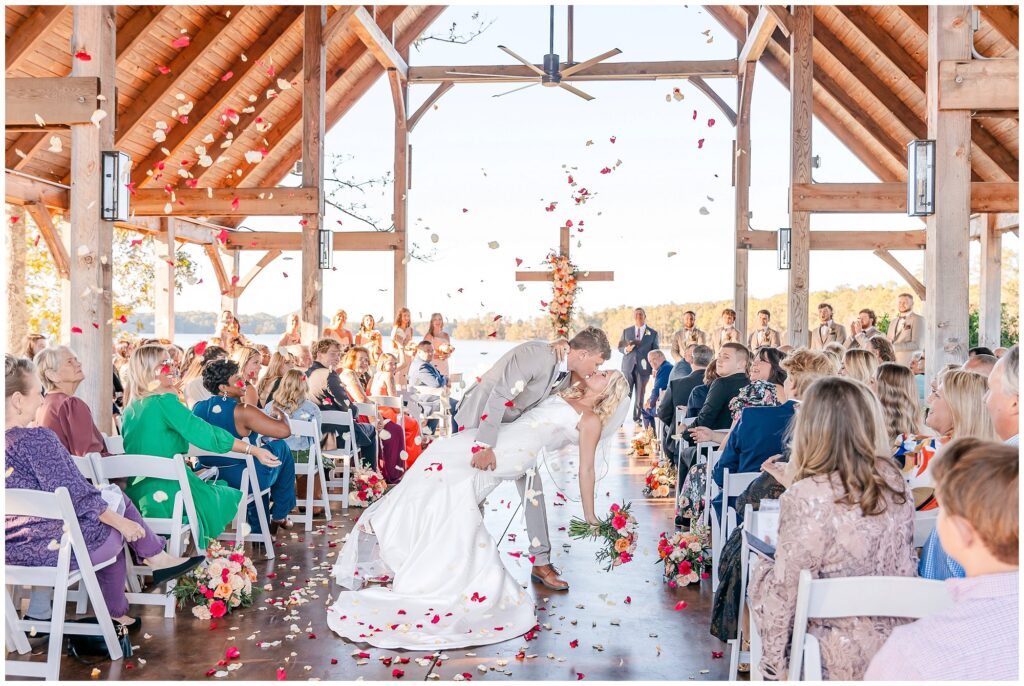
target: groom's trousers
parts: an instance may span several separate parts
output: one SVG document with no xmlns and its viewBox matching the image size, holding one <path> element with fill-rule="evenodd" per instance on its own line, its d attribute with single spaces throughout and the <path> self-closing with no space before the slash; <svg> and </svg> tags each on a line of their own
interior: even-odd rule
<svg viewBox="0 0 1024 686">
<path fill-rule="evenodd" d="M 525 474 L 515 482 L 524 504 L 527 534 L 530 540 L 530 554 L 535 558 L 533 564 L 537 566 L 542 566 L 550 563 L 551 548 L 542 478 L 538 472 L 532 479 L 532 490 L 535 494 L 530 498 L 525 498 L 528 478 Z"/>
</svg>

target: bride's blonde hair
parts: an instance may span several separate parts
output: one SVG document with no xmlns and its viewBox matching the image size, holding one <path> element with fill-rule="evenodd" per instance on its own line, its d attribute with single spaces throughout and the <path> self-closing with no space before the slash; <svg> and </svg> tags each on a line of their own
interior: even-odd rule
<svg viewBox="0 0 1024 686">
<path fill-rule="evenodd" d="M 608 382 L 605 388 L 595 401 L 592 411 L 597 415 L 603 426 L 607 423 L 618 407 L 621 401 L 628 396 L 629 392 L 628 384 L 623 374 L 618 370 L 608 372 Z M 564 399 L 578 399 L 584 396 L 585 389 L 581 383 L 572 386 L 561 394 Z"/>
</svg>

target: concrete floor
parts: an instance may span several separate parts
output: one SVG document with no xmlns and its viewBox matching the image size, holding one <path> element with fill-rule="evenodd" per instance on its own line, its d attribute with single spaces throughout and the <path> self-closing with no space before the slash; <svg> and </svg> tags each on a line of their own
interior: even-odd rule
<svg viewBox="0 0 1024 686">
<path fill-rule="evenodd" d="M 179 610 L 175 619 L 164 619 L 156 608 L 132 608 L 143 619 L 141 631 L 132 638 L 136 648 L 133 657 L 97 665 L 99 679 L 200 680 L 221 680 L 327 679 L 334 680 L 397 680 L 392 670 L 404 670 L 403 680 L 449 679 L 466 672 L 476 680 L 725 680 L 729 648 L 708 633 L 711 599 L 710 580 L 672 591 L 661 581 L 661 565 L 656 563 L 658 533 L 672 529 L 672 499 L 648 500 L 641 495 L 643 475 L 652 460 L 627 458 L 623 435 L 609 475 L 598 486 L 598 512 L 604 511 L 613 501 L 631 500 L 640 525 L 641 542 L 634 561 L 606 574 L 593 560 L 593 544 L 569 540 L 563 528 L 572 516 L 582 514 L 576 502 L 554 507 L 549 494 L 549 520 L 556 563 L 572 586 L 568 592 L 554 593 L 529 581 L 529 561 L 504 558 L 512 573 L 534 591 L 541 628 L 533 641 L 517 638 L 486 647 L 451 650 L 435 657 L 428 653 L 383 650 L 338 639 L 326 626 L 326 607 L 335 588 L 329 572 L 344 537 L 361 510 L 353 509 L 326 525 L 320 519 L 312 532 L 303 532 L 300 525 L 278 535 L 278 558 L 272 562 L 256 558 L 261 584 L 273 583 L 273 591 L 261 593 L 255 605 L 212 623 L 195 619 L 188 610 Z M 514 485 L 506 484 L 493 493 L 485 518 L 495 537 L 503 531 L 517 505 Z M 64 657 L 61 679 L 89 680 L 93 668 Z M 525 532 L 519 515 L 508 530 L 525 541 Z M 237 647 L 241 657 L 217 665 L 231 646 Z M 689 605 L 681 611 L 674 609 L 680 599 Z M 713 658 L 712 651 L 724 651 L 724 658 Z M 34 650 L 40 660 L 45 642 Z"/>
</svg>

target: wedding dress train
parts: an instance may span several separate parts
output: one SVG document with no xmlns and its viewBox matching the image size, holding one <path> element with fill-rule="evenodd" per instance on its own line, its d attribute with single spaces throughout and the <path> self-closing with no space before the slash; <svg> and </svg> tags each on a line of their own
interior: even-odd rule
<svg viewBox="0 0 1024 686">
<path fill-rule="evenodd" d="M 551 396 L 511 424 L 502 425 L 494 450 L 497 462 L 495 471 L 481 471 L 470 466 L 475 429 L 434 441 L 394 489 L 365 510 L 347 540 L 334 567 L 335 580 L 346 589 L 328 610 L 328 626 L 343 637 L 379 647 L 433 650 L 490 644 L 513 639 L 537 625 L 533 599 L 505 568 L 495 542 L 484 525 L 480 504 L 503 480 L 514 480 L 536 468 L 539 455 L 577 444 L 579 414 L 559 396 Z M 388 576 L 392 585 L 362 588 L 366 580 Z"/>
</svg>

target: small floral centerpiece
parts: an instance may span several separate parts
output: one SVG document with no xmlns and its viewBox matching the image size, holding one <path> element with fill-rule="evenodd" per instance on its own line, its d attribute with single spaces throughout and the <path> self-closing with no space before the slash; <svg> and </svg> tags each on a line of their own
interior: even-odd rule
<svg viewBox="0 0 1024 686">
<path fill-rule="evenodd" d="M 660 498 L 669 496 L 674 485 L 677 479 L 677 472 L 675 466 L 670 462 L 662 461 L 648 469 L 645 478 L 645 485 L 642 492 L 644 496 L 651 498 Z"/>
<path fill-rule="evenodd" d="M 364 467 L 357 467 L 352 471 L 349 495 L 349 505 L 356 507 L 366 507 L 383 495 L 387 487 L 386 481 L 380 472 Z"/>
<path fill-rule="evenodd" d="M 654 451 L 654 438 L 653 431 L 648 430 L 635 434 L 630 443 L 629 456 L 638 457 L 646 457 L 652 455 Z"/>
<path fill-rule="evenodd" d="M 552 274 L 552 300 L 547 305 L 555 335 L 559 337 L 567 336 L 570 329 L 575 308 L 575 300 L 578 289 L 578 269 L 567 256 L 554 252 L 548 255 L 547 262 Z"/>
<path fill-rule="evenodd" d="M 710 537 L 707 527 L 698 527 L 688 532 L 676 532 L 670 536 L 661 533 L 658 545 L 659 556 L 664 565 L 664 579 L 671 588 L 697 582 L 701 577 L 706 578 L 705 568 L 711 564 Z"/>
<path fill-rule="evenodd" d="M 605 571 L 610 571 L 616 567 L 631 561 L 637 545 L 638 521 L 629 511 L 631 503 L 613 504 L 604 520 L 599 525 L 592 525 L 579 518 L 571 518 L 568 532 L 570 537 L 576 539 L 594 539 L 603 541 L 604 545 L 595 555 L 597 562 L 606 562 Z"/>
<path fill-rule="evenodd" d="M 220 618 L 236 608 L 246 608 L 252 605 L 255 593 L 261 590 L 253 585 L 257 578 L 257 572 L 251 560 L 244 554 L 242 545 L 226 548 L 214 540 L 207 550 L 208 563 L 178 580 L 172 591 L 177 600 L 178 607 L 184 607 L 187 601 L 194 603 L 192 614 L 201 619 Z"/>
</svg>

